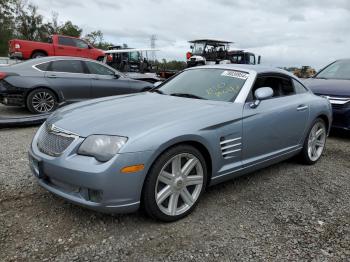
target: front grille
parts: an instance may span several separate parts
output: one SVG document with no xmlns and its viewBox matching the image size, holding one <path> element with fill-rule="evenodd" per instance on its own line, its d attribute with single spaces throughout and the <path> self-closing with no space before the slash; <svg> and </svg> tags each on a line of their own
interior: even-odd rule
<svg viewBox="0 0 350 262">
<path fill-rule="evenodd" d="M 345 103 L 347 104 L 332 104 L 332 108 L 338 110 L 344 109 L 350 107 L 350 103 Z"/>
<path fill-rule="evenodd" d="M 41 131 L 38 138 L 38 142 L 37 144 L 40 151 L 45 154 L 52 156 L 58 156 L 62 154 L 75 139 L 76 138 L 72 136 L 68 136 L 62 133 L 57 133 L 49 131 L 48 130 L 47 126 L 45 126 Z"/>
</svg>

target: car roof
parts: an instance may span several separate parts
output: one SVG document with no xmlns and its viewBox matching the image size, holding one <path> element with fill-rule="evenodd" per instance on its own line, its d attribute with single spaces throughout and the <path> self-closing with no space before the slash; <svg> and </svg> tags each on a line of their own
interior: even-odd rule
<svg viewBox="0 0 350 262">
<path fill-rule="evenodd" d="M 48 61 L 65 60 L 75 60 L 92 61 L 97 61 L 87 58 L 79 57 L 61 56 L 47 56 L 49 57 L 44 57 L 30 60 L 33 61 L 35 63 L 39 62 L 39 63 Z"/>
<path fill-rule="evenodd" d="M 226 44 L 235 43 L 233 42 L 220 40 L 210 39 L 200 39 L 196 40 L 187 41 L 190 43 L 198 43 L 205 42 L 209 44 Z"/>
<path fill-rule="evenodd" d="M 284 74 L 294 78 L 298 78 L 294 76 L 294 75 L 287 71 L 279 68 L 271 67 L 273 66 L 256 65 L 236 64 L 220 64 L 216 65 L 209 65 L 193 67 L 186 69 L 187 70 L 204 69 L 202 68 L 215 69 L 222 69 L 242 71 L 250 72 L 254 72 L 258 74 L 269 73 L 273 73 Z"/>
<path fill-rule="evenodd" d="M 98 61 L 86 58 L 77 57 L 61 56 L 47 56 L 49 57 L 45 57 L 27 60 L 26 61 L 11 65 L 11 67 L 22 68 L 22 67 L 24 68 L 27 66 L 31 66 L 44 63 L 47 62 L 61 60 L 70 60 L 87 61 L 91 61 L 96 62 Z"/>
</svg>

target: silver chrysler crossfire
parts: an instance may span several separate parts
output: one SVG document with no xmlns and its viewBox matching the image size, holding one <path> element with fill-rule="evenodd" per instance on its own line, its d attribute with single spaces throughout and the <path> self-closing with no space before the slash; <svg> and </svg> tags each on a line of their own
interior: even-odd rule
<svg viewBox="0 0 350 262">
<path fill-rule="evenodd" d="M 254 171 L 297 155 L 306 164 L 315 164 L 322 155 L 332 120 L 331 105 L 327 99 L 315 95 L 295 77 L 283 70 L 267 67 L 247 65 L 213 65 L 187 69 L 148 92 L 103 98 L 83 102 L 65 107 L 55 112 L 40 128 L 33 139 L 29 152 L 30 166 L 40 185 L 49 191 L 73 203 L 99 211 L 113 213 L 133 212 L 142 206 L 151 217 L 164 221 L 175 221 L 189 214 L 194 209 L 206 187 Z"/>
</svg>

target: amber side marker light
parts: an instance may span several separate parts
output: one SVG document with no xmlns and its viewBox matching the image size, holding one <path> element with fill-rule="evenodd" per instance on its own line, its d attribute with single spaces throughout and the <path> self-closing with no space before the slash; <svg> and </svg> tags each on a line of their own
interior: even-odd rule
<svg viewBox="0 0 350 262">
<path fill-rule="evenodd" d="M 144 169 L 144 165 L 142 164 L 138 164 L 140 165 L 135 165 L 123 167 L 121 170 L 122 173 L 132 173 L 140 171 Z"/>
</svg>

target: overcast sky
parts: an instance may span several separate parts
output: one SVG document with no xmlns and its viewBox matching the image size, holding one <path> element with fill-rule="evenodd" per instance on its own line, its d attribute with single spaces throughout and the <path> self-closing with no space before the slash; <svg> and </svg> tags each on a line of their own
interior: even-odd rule
<svg viewBox="0 0 350 262">
<path fill-rule="evenodd" d="M 232 49 L 238 48 L 246 49 L 261 55 L 263 63 L 275 66 L 310 65 L 319 68 L 338 58 L 350 57 L 350 0 L 257 0 L 253 1 L 239 0 L 112 0 L 28 0 L 39 7 L 39 11 L 48 20 L 53 12 L 58 12 L 60 21 L 70 20 L 84 29 L 84 33 L 100 29 L 104 34 L 105 40 L 117 44 L 127 43 L 131 47 L 150 47 L 150 35 L 155 34 L 157 38 L 156 45 L 161 51 L 157 53 L 157 58 L 185 60 L 185 53 L 190 49 L 187 41 L 199 38 L 212 38 L 233 41 Z"/>
</svg>

